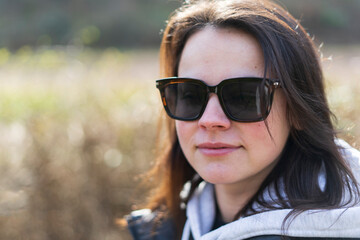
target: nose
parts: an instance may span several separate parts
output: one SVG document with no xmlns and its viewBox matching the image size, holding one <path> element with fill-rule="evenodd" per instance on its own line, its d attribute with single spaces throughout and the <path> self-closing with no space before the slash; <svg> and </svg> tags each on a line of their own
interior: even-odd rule
<svg viewBox="0 0 360 240">
<path fill-rule="evenodd" d="M 231 124 L 231 120 L 226 116 L 221 106 L 218 98 L 216 94 L 210 94 L 210 96 L 205 110 L 198 122 L 199 127 L 204 129 L 211 130 L 217 129 L 221 130 L 225 130 L 229 128 Z"/>
</svg>

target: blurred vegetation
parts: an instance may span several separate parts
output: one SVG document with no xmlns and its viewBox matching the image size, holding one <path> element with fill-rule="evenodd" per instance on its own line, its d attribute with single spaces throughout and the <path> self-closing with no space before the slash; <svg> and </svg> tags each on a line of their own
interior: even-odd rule
<svg viewBox="0 0 360 240">
<path fill-rule="evenodd" d="M 161 108 L 153 80 L 157 77 L 157 51 L 120 51 L 112 47 L 102 51 L 85 48 L 46 48 L 34 50 L 28 47 L 20 49 L 15 53 L 2 54 L 7 56 L 7 61 L 2 63 L 0 69 L 0 239 L 125 239 L 129 239 L 128 233 L 116 224 L 116 219 L 129 212 L 133 204 L 142 204 L 148 190 L 139 184 L 139 175 L 147 170 L 153 161 L 156 124 Z M 358 108 L 360 87 L 354 79 L 359 79 L 360 49 L 356 47 L 328 48 L 325 55 L 333 54 L 333 60 L 324 60 L 324 66 L 330 103 L 338 118 L 337 127 L 344 131 L 340 136 L 358 148 L 360 141 L 360 109 Z"/>
<path fill-rule="evenodd" d="M 6 46 L 11 49 L 16 49 L 25 45 L 37 46 L 48 45 L 81 45 L 101 47 L 113 46 L 120 47 L 125 47 L 151 46 L 158 45 L 160 38 L 160 29 L 165 26 L 165 21 L 170 13 L 180 5 L 180 1 L 172 0 L 104 0 L 100 1 L 96 0 L 39 0 L 35 1 L 21 0 L 14 1 L 8 0 L 0 0 L 0 46 Z"/>
<path fill-rule="evenodd" d="M 0 239 L 123 239 L 124 234 L 114 221 L 129 211 L 132 203 L 141 202 L 144 189 L 135 187 L 137 182 L 135 176 L 147 169 L 153 160 L 152 154 L 156 118 L 159 108 L 153 107 L 158 104 L 153 81 L 157 73 L 156 55 L 155 51 L 125 52 L 110 48 L 103 51 L 95 51 L 90 49 L 56 48 L 33 50 L 27 47 L 7 56 L 8 60 L 0 66 L 0 167 Z"/>
<path fill-rule="evenodd" d="M 6 47 L 10 49 L 17 49 L 25 45 L 35 46 L 50 45 L 83 45 L 95 47 L 107 47 L 111 46 L 124 48 L 144 46 L 151 47 L 158 46 L 160 42 L 160 30 L 165 27 L 165 21 L 171 12 L 182 4 L 180 0 L 99 0 L 39 0 L 35 1 L 23 0 L 12 1 L 8 0 L 0 0 L 0 47 Z M 327 43 L 355 43 L 360 39 L 360 31 L 354 31 L 360 21 L 360 1 L 356 0 L 304 0 L 300 1 L 294 0 L 283 0 L 278 1 L 298 18 L 302 19 L 302 23 L 318 38 Z"/>
<path fill-rule="evenodd" d="M 116 220 L 131 210 L 133 204 L 142 204 L 148 190 L 139 183 L 139 175 L 147 170 L 153 161 L 157 117 L 161 108 L 154 82 L 158 75 L 157 50 L 160 39 L 160 29 L 165 26 L 165 20 L 172 10 L 181 4 L 177 0 L 103 0 L 68 0 L 56 1 L 0 0 L 0 213 L 0 239 L 90 239 L 129 239 L 128 233 L 116 224 Z M 357 26 L 360 1 L 354 0 L 342 1 L 338 0 L 296 1 L 283 1 L 290 11 L 303 19 L 303 23 L 316 38 L 317 42 L 324 42 L 324 65 L 329 101 L 338 118 L 337 127 L 344 132 L 339 135 L 359 149 L 360 141 L 360 101 L 358 80 L 360 76 L 360 49 Z M 348 45 L 329 45 L 340 42 Z"/>
</svg>

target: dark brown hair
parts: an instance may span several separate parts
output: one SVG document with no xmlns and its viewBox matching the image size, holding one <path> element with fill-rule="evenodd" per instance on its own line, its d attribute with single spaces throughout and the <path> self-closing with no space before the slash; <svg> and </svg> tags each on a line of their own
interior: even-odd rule
<svg viewBox="0 0 360 240">
<path fill-rule="evenodd" d="M 313 42 L 299 22 L 280 6 L 270 1 L 242 0 L 200 0 L 196 1 L 188 1 L 171 16 L 164 33 L 160 50 L 161 77 L 168 77 L 177 76 L 178 66 L 182 51 L 187 40 L 192 34 L 208 26 L 219 28 L 233 28 L 248 32 L 256 38 L 262 47 L 265 63 L 265 72 L 269 72 L 280 80 L 286 98 L 287 108 L 287 118 L 291 128 L 288 140 L 278 163 L 262 184 L 258 191 L 243 209 L 239 210 L 235 217 L 251 215 L 260 212 L 252 208 L 253 204 L 257 203 L 263 206 L 264 211 L 277 208 L 290 208 L 294 209 L 289 216 L 293 216 L 308 209 L 325 209 L 338 208 L 358 200 L 359 190 L 354 177 L 340 153 L 339 148 L 334 141 L 336 136 L 331 120 L 332 114 L 329 109 L 325 95 L 323 78 L 319 57 Z M 163 115 L 159 125 L 160 134 L 159 153 L 157 161 L 150 175 L 158 177 L 159 182 L 148 206 L 152 209 L 163 209 L 175 222 L 181 230 L 185 220 L 185 213 L 180 207 L 181 200 L 179 195 L 184 183 L 192 179 L 196 172 L 188 163 L 181 149 L 175 132 L 174 121 Z M 265 201 L 263 194 L 265 190 L 271 183 L 274 187 L 277 198 L 277 207 Z M 326 171 L 326 185 L 322 190 L 318 180 L 321 169 Z M 343 197 L 347 191 L 350 195 L 347 202 L 343 202 Z M 287 199 L 282 196 L 280 188 L 286 193 Z M 193 188 L 197 186 L 198 181 L 193 184 Z"/>
</svg>

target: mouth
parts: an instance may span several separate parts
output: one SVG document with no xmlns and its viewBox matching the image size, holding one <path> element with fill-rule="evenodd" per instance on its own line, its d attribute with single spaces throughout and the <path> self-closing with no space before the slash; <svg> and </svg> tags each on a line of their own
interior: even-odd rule
<svg viewBox="0 0 360 240">
<path fill-rule="evenodd" d="M 199 151 L 203 154 L 207 156 L 220 156 L 229 154 L 241 148 L 242 148 L 242 146 L 232 145 L 233 144 L 219 143 L 203 143 L 196 146 Z"/>
</svg>

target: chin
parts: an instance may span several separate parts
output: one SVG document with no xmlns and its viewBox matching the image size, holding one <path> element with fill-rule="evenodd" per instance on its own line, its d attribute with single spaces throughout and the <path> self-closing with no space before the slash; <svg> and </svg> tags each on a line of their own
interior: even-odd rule
<svg viewBox="0 0 360 240">
<path fill-rule="evenodd" d="M 207 182 L 214 184 L 229 184 L 235 182 L 235 181 L 230 178 L 229 179 L 229 175 L 227 175 L 216 173 L 209 173 L 207 174 L 200 174 L 201 177 Z"/>
</svg>

